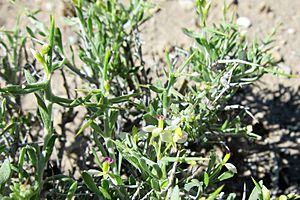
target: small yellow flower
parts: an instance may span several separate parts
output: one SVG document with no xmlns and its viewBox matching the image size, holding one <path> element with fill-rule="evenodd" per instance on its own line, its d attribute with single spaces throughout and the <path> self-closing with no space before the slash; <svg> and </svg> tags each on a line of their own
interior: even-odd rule
<svg viewBox="0 0 300 200">
<path fill-rule="evenodd" d="M 159 116 L 157 117 L 158 121 L 158 125 L 157 126 L 151 125 L 144 127 L 142 130 L 149 133 L 152 133 L 152 137 L 154 138 L 160 136 L 161 141 L 167 143 L 183 143 L 187 141 L 188 135 L 186 132 L 182 131 L 182 130 L 178 125 L 174 126 L 166 126 L 164 129 L 164 118 L 163 116 Z"/>
<path fill-rule="evenodd" d="M 188 135 L 186 132 L 182 131 L 180 127 L 177 127 L 175 130 L 175 132 L 173 138 L 174 142 L 178 143 L 182 143 L 186 142 Z"/>
</svg>

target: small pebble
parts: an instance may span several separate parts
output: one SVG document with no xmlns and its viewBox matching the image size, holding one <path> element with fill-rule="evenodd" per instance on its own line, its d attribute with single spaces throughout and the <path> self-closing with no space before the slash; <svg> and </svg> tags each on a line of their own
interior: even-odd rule
<svg viewBox="0 0 300 200">
<path fill-rule="evenodd" d="M 257 112 L 255 115 L 255 118 L 259 120 L 264 118 L 265 117 L 265 113 L 261 112 Z"/>
<path fill-rule="evenodd" d="M 292 132 L 290 135 L 290 137 L 296 137 L 297 136 L 295 132 Z"/>
<path fill-rule="evenodd" d="M 251 172 L 252 171 L 248 170 L 244 172 L 244 176 L 249 177 L 247 176 L 251 176 Z"/>
<path fill-rule="evenodd" d="M 290 27 L 287 31 L 288 34 L 293 34 L 291 35 L 295 34 L 296 30 L 295 32 L 295 29 L 291 28 Z"/>
<path fill-rule="evenodd" d="M 122 180 L 128 180 L 128 176 L 124 174 L 122 174 L 121 177 Z"/>
<path fill-rule="evenodd" d="M 276 62 L 277 63 L 282 61 L 283 59 L 283 58 L 280 52 L 278 51 L 280 50 L 275 50 L 271 52 L 272 56 L 272 57 L 275 63 Z"/>
<path fill-rule="evenodd" d="M 48 2 L 46 3 L 45 4 L 45 9 L 48 11 L 53 11 L 54 7 L 55 7 L 53 3 L 49 2 Z"/>
<path fill-rule="evenodd" d="M 258 168 L 258 172 L 265 173 L 265 171 L 264 167 L 260 166 Z"/>
<path fill-rule="evenodd" d="M 239 17 L 237 20 L 237 25 L 238 25 L 243 28 L 249 28 L 251 26 L 251 22 L 249 18 L 245 17 Z"/>
<path fill-rule="evenodd" d="M 182 8 L 187 11 L 192 10 L 194 7 L 194 1 L 190 0 L 180 0 L 179 3 Z"/>
<path fill-rule="evenodd" d="M 284 158 L 283 160 L 282 158 L 282 164 L 287 165 L 289 164 L 288 160 Z"/>
<path fill-rule="evenodd" d="M 260 173 L 259 175 L 258 173 L 258 178 L 260 179 L 264 178 L 265 174 L 264 176 L 264 173 Z"/>
</svg>

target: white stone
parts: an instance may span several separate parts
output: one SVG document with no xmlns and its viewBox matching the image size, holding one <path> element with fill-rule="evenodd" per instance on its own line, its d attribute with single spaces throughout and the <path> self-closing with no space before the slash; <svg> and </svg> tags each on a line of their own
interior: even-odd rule
<svg viewBox="0 0 300 200">
<path fill-rule="evenodd" d="M 237 20 L 237 25 L 243 28 L 249 28 L 251 26 L 251 22 L 249 18 L 245 17 L 239 17 Z"/>
<path fill-rule="evenodd" d="M 187 11 L 192 10 L 194 7 L 194 1 L 190 0 L 180 0 L 179 3 L 181 7 L 182 8 Z"/>
<path fill-rule="evenodd" d="M 294 30 L 296 29 L 290 28 L 286 31 L 290 34 L 295 34 L 296 31 Z"/>
</svg>

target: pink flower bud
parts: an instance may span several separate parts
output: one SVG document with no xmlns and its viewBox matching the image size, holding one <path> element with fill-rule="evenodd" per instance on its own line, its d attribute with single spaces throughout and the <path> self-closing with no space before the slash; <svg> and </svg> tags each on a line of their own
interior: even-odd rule
<svg viewBox="0 0 300 200">
<path fill-rule="evenodd" d="M 111 164 L 115 161 L 113 159 L 109 157 L 105 157 L 104 160 L 105 161 L 109 164 Z"/>
</svg>

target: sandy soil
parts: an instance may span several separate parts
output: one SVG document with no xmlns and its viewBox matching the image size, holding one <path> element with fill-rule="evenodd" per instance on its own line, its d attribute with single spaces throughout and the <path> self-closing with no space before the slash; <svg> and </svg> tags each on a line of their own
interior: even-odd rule
<svg viewBox="0 0 300 200">
<path fill-rule="evenodd" d="M 250 176 L 265 180 L 268 186 L 278 192 L 285 191 L 300 192 L 300 179 L 299 172 L 300 160 L 299 156 L 300 142 L 300 102 L 299 95 L 300 83 L 299 78 L 280 78 L 268 75 L 263 78 L 255 89 L 247 89 L 248 95 L 240 99 L 242 103 L 253 107 L 253 111 L 260 121 L 256 128 L 264 135 L 264 139 L 255 143 L 250 143 L 246 141 L 240 141 L 242 153 L 237 150 L 234 154 L 234 160 L 235 164 L 241 165 L 241 179 L 233 180 L 240 183 L 232 187 L 237 191 L 242 191 L 242 180 L 250 183 Z M 300 74 L 300 38 L 298 34 L 300 30 L 300 1 L 292 0 L 253 0 L 249 1 L 238 1 L 237 8 L 238 17 L 246 17 L 252 22 L 248 30 L 250 37 L 261 38 L 275 27 L 280 24 L 276 37 L 275 49 L 273 54 L 282 69 L 287 73 Z M 197 31 L 197 19 L 192 0 L 155 0 L 160 9 L 141 29 L 141 38 L 144 44 L 143 48 L 145 53 L 146 65 L 152 68 L 164 66 L 163 50 L 174 46 L 189 47 L 193 42 L 181 32 L 181 28 L 186 27 Z M 0 0 L 0 25 L 7 29 L 11 29 L 18 14 L 24 12 L 24 8 L 39 9 L 44 11 L 38 16 L 47 23 L 49 14 L 53 14 L 66 33 L 69 27 L 63 24 L 63 13 L 67 11 L 64 3 L 60 0 L 47 1 L 39 0 L 16 0 L 17 6 L 12 6 L 8 0 Z M 218 22 L 221 18 L 220 10 L 223 3 L 215 0 L 209 18 L 210 23 Z M 27 24 L 25 19 L 21 24 Z"/>
</svg>

